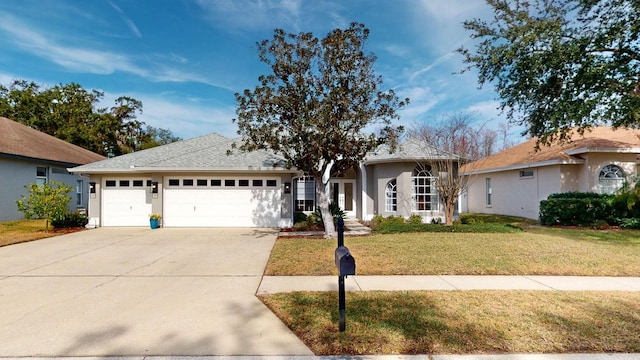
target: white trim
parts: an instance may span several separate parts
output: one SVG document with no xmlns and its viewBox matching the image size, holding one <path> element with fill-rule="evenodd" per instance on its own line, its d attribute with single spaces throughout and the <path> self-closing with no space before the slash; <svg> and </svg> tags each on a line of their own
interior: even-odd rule
<svg viewBox="0 0 640 360">
<path fill-rule="evenodd" d="M 596 148 L 585 147 L 581 148 L 567 150 L 564 152 L 568 155 L 574 155 L 581 154 L 589 152 L 600 153 L 640 153 L 640 147 L 610 148 Z"/>
<path fill-rule="evenodd" d="M 523 169 L 557 165 L 577 165 L 586 163 L 584 159 L 576 159 L 572 160 L 566 159 L 559 160 L 558 158 L 553 160 L 544 161 L 540 162 L 520 164 L 502 167 L 479 170 L 475 170 L 461 173 L 460 175 L 463 176 L 482 174 L 514 170 L 519 170 Z"/>
</svg>

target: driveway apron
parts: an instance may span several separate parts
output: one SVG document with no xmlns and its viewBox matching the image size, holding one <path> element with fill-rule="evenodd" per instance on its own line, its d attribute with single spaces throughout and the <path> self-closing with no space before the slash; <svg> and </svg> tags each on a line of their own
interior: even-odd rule
<svg viewBox="0 0 640 360">
<path fill-rule="evenodd" d="M 274 230 L 252 229 L 179 229 L 102 228 L 0 248 L 0 356 L 80 356 L 205 355 L 312 355 L 309 349 L 255 297 L 268 258 L 277 234 Z"/>
</svg>

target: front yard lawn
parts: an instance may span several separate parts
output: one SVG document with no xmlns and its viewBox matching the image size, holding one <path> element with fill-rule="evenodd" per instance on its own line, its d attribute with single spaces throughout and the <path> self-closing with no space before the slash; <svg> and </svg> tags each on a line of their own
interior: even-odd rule
<svg viewBox="0 0 640 360">
<path fill-rule="evenodd" d="M 59 235 L 60 234 L 52 230 L 48 232 L 45 231 L 45 224 L 46 220 L 42 219 L 38 220 L 23 220 L 0 222 L 0 246 L 4 246 L 29 241 L 36 240 Z"/>
<path fill-rule="evenodd" d="M 421 291 L 417 292 L 363 292 L 347 293 L 346 332 L 338 332 L 338 301 L 336 292 L 302 292 L 259 296 L 261 300 L 279 316 L 316 355 L 340 354 L 345 355 L 368 354 L 468 354 L 491 353 L 545 353 L 640 352 L 640 292 L 563 292 L 529 291 Z"/>
<path fill-rule="evenodd" d="M 588 233 L 605 234 L 601 231 L 581 230 L 572 237 L 564 234 L 575 230 L 555 229 L 540 229 L 536 232 L 524 231 L 509 233 L 420 233 L 380 234 L 363 237 L 346 237 L 345 242 L 356 260 L 357 275 L 566 275 L 599 276 L 640 276 L 640 232 L 628 230 L 604 239 Z M 334 262 L 335 239 L 278 238 L 266 269 L 265 275 L 337 275 Z"/>
</svg>

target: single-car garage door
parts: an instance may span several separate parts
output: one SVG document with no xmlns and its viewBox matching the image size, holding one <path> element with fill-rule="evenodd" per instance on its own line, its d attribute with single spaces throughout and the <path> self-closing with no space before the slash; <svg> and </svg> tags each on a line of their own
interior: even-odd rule
<svg viewBox="0 0 640 360">
<path fill-rule="evenodd" d="M 125 179 L 106 179 L 103 184 L 102 199 L 102 226 L 149 226 L 149 215 L 152 209 L 150 185 L 152 184 L 150 179 L 138 179 L 127 178 Z"/>
<path fill-rule="evenodd" d="M 236 178 L 170 178 L 165 180 L 164 193 L 163 226 L 168 227 L 278 227 L 280 220 L 281 191 L 278 178 Z"/>
</svg>

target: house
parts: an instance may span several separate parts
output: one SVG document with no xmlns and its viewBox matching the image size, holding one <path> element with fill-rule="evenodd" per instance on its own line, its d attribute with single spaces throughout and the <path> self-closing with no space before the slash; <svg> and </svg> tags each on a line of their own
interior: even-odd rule
<svg viewBox="0 0 640 360">
<path fill-rule="evenodd" d="M 23 218 L 22 213 L 18 212 L 15 201 L 28 194 L 24 186 L 34 183 L 44 183 L 51 180 L 65 183 L 73 189 L 69 210 L 86 209 L 88 205 L 88 178 L 70 173 L 65 169 L 105 159 L 100 155 L 92 152 L 6 118 L 0 116 L 0 185 L 2 189 L 0 193 L 0 221 L 15 220 Z"/>
<path fill-rule="evenodd" d="M 574 133 L 570 142 L 540 147 L 539 152 L 535 150 L 536 138 L 462 167 L 461 175 L 473 177 L 463 202 L 463 211 L 518 216 L 533 219 L 539 219 L 539 203 L 553 193 L 580 192 L 613 193 L 621 187 L 625 181 L 632 180 L 638 175 L 638 165 L 640 161 L 640 131 L 631 129 L 613 129 L 609 127 L 595 127 L 581 135 Z"/>
<path fill-rule="evenodd" d="M 287 168 L 283 158 L 268 151 L 228 152 L 235 140 L 214 133 L 73 168 L 72 172 L 90 176 L 89 213 L 91 226 L 149 226 L 149 213 L 161 213 L 163 227 L 291 227 L 295 212 L 313 212 L 316 208 L 314 180 L 295 169 Z M 376 214 L 406 216 L 415 213 L 422 215 L 426 219 L 443 216 L 428 163 L 435 153 L 413 139 L 400 146 L 397 152 L 391 154 L 386 146 L 371 154 L 357 167 L 350 169 L 342 176 L 330 178 L 327 195 L 344 210 L 347 216 L 367 220 Z"/>
</svg>

